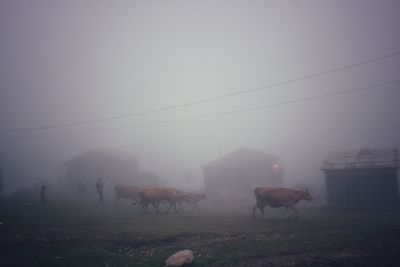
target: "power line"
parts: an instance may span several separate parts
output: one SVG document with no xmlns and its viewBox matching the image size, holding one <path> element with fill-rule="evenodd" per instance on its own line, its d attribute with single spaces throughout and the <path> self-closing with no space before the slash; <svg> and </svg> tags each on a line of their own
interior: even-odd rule
<svg viewBox="0 0 400 267">
<path fill-rule="evenodd" d="M 400 79 L 394 80 L 375 84 L 367 86 L 354 88 L 340 91 L 313 96 L 301 98 L 293 100 L 284 101 L 272 104 L 252 107 L 222 112 L 183 118 L 167 120 L 137 125 L 135 126 L 146 126 L 166 124 L 182 122 L 213 117 L 258 110 L 272 108 L 287 105 L 295 104 L 305 102 L 342 95 L 378 88 L 389 85 L 395 84 L 400 82 Z M 9 138 L 5 140 L 15 140 L 36 139 L 50 137 L 54 137 L 63 136 L 76 133 L 86 133 L 101 132 L 109 130 L 115 130 L 119 129 L 128 128 L 132 126 L 121 126 L 123 127 L 106 128 L 93 130 L 89 130 L 82 132 L 71 132 L 55 134 L 36 136 L 17 138 Z"/>
<path fill-rule="evenodd" d="M 246 108 L 210 114 L 197 116 L 178 119 L 162 121 L 161 123 L 171 123 L 180 122 L 198 119 L 207 118 L 237 113 L 239 113 L 257 110 L 271 108 L 280 106 L 285 105 L 294 104 L 298 103 L 311 101 L 319 99 L 326 98 L 339 95 L 347 94 L 379 87 L 392 84 L 399 83 L 400 79 L 399 80 L 395 80 L 387 82 L 380 83 L 368 86 L 355 88 L 341 91 L 324 94 L 316 96 L 307 97 L 299 99 L 286 101 L 281 102 L 273 104 L 260 106 Z"/>
<path fill-rule="evenodd" d="M 392 57 L 400 55 L 400 51 L 394 53 L 379 57 L 370 59 L 356 63 L 332 69 L 325 71 L 303 76 L 296 78 L 264 86 L 240 91 L 228 94 L 226 94 L 214 97 L 205 98 L 180 104 L 172 105 L 128 114 L 97 119 L 76 122 L 68 123 L 55 124 L 44 126 L 29 128 L 23 128 L 6 130 L 0 131 L 0 134 L 19 132 L 30 131 L 45 130 L 55 128 L 59 128 L 68 127 L 91 124 L 107 121 L 117 120 L 129 118 L 157 112 L 180 108 L 184 107 L 218 100 L 231 97 L 255 92 L 292 83 L 317 77 L 353 68 L 363 65 L 382 60 Z"/>
</svg>

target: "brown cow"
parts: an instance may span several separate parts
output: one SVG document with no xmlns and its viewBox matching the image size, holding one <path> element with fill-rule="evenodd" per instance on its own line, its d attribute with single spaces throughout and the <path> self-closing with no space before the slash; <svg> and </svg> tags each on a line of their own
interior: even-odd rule
<svg viewBox="0 0 400 267">
<path fill-rule="evenodd" d="M 176 196 L 175 200 L 177 204 L 178 203 L 181 210 L 182 210 L 182 202 L 186 200 L 185 199 L 186 193 L 182 191 L 172 187 L 163 187 L 163 189 L 168 191 L 174 194 Z"/>
<path fill-rule="evenodd" d="M 201 200 L 205 200 L 206 199 L 206 195 L 203 193 L 197 193 L 187 192 L 184 197 L 184 201 L 193 205 L 193 210 L 196 206 L 200 211 L 200 208 L 197 203 Z"/>
<path fill-rule="evenodd" d="M 296 190 L 288 188 L 282 188 L 260 187 L 256 187 L 254 192 L 256 199 L 256 203 L 253 207 L 253 219 L 255 219 L 255 214 L 257 207 L 265 218 L 264 210 L 266 205 L 273 208 L 285 207 L 286 212 L 288 208 L 293 210 L 296 215 L 296 219 L 298 219 L 298 213 L 294 206 L 301 200 L 313 201 L 313 199 L 307 189 L 303 190 Z"/>
<path fill-rule="evenodd" d="M 137 204 L 139 200 L 139 196 L 138 194 L 141 189 L 137 187 L 134 186 L 117 184 L 117 185 L 114 186 L 115 194 L 115 205 L 121 204 L 121 199 L 123 198 L 132 200 L 132 205 L 136 205 Z"/>
<path fill-rule="evenodd" d="M 173 190 L 165 188 L 159 187 L 146 187 L 139 192 L 140 202 L 143 207 L 143 211 L 148 214 L 148 205 L 151 203 L 158 214 L 159 210 L 158 207 L 161 202 L 165 202 L 169 203 L 169 207 L 168 212 L 170 211 L 173 206 L 175 212 L 177 212 L 176 207 L 176 203 L 178 198 L 176 193 Z"/>
</svg>

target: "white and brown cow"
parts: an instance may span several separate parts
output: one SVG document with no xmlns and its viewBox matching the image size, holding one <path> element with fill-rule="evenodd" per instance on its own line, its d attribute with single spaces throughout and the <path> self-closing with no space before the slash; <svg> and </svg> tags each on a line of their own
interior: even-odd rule
<svg viewBox="0 0 400 267">
<path fill-rule="evenodd" d="M 254 191 L 256 202 L 253 207 L 253 220 L 255 217 L 255 213 L 258 208 L 265 218 L 265 214 L 264 210 L 266 205 L 273 208 L 284 207 L 287 212 L 288 207 L 293 210 L 296 215 L 296 219 L 298 219 L 298 213 L 294 206 L 301 200 L 313 201 L 313 199 L 307 189 L 303 190 L 296 190 L 288 188 L 283 188 L 261 187 L 256 187 Z"/>
</svg>

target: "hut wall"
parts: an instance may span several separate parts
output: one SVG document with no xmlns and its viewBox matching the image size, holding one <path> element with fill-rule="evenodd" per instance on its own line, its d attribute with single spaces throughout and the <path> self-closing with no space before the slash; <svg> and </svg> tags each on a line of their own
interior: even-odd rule
<svg viewBox="0 0 400 267">
<path fill-rule="evenodd" d="M 397 173 L 395 170 L 387 169 L 377 169 L 369 170 L 365 169 L 363 170 L 352 170 L 326 171 L 327 200 L 327 204 L 332 207 L 350 209 L 363 209 L 367 210 L 382 209 L 396 209 L 398 206 L 398 189 Z"/>
<path fill-rule="evenodd" d="M 210 194 L 223 191 L 232 191 L 252 194 L 255 187 L 260 186 L 280 186 L 281 177 L 275 177 L 270 167 L 268 166 L 240 166 L 236 167 L 224 167 L 204 168 L 204 182 L 206 191 Z"/>
<path fill-rule="evenodd" d="M 138 184 L 139 175 L 136 161 L 121 161 L 110 159 L 102 159 L 100 160 L 90 160 L 67 165 L 65 178 L 67 182 L 68 190 L 74 193 L 79 191 L 79 187 L 84 187 L 86 193 L 95 193 L 96 191 L 95 185 L 98 177 L 102 177 L 105 184 L 105 191 L 113 191 L 113 185 L 118 183 L 125 184 Z"/>
</svg>

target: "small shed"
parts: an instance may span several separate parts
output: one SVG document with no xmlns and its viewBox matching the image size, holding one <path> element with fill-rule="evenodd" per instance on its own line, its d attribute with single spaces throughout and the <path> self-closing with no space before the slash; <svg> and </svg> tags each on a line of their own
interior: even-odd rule
<svg viewBox="0 0 400 267">
<path fill-rule="evenodd" d="M 95 184 L 98 177 L 102 177 L 107 187 L 112 189 L 113 185 L 118 183 L 127 184 L 133 184 L 137 183 L 140 175 L 139 172 L 137 157 L 129 153 L 122 151 L 103 149 L 105 150 L 95 150 L 86 152 L 71 159 L 65 163 L 66 171 L 65 177 L 67 190 L 71 192 L 87 193 L 88 192 L 95 192 Z"/>
<path fill-rule="evenodd" d="M 280 186 L 282 182 L 283 171 L 279 160 L 276 156 L 252 149 L 244 148 L 240 148 L 222 157 L 203 166 L 204 174 L 204 186 L 208 195 L 212 195 L 218 192 L 228 191 L 242 193 L 251 194 L 256 186 Z"/>
<path fill-rule="evenodd" d="M 362 149 L 358 151 L 351 151 L 331 152 L 320 169 L 325 173 L 327 198 L 327 205 L 334 208 L 373 210 L 390 210 L 397 209 L 399 206 L 397 173 L 399 160 L 397 149 Z"/>
<path fill-rule="evenodd" d="M 3 185 L 2 174 L 2 170 L 0 165 L 0 198 L 2 196 L 3 190 Z"/>
</svg>

